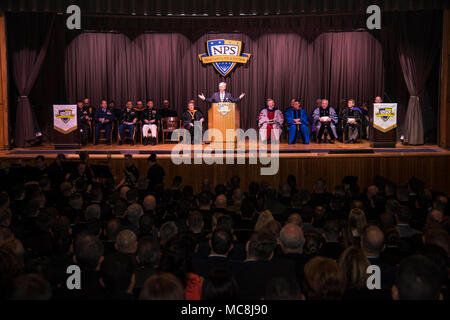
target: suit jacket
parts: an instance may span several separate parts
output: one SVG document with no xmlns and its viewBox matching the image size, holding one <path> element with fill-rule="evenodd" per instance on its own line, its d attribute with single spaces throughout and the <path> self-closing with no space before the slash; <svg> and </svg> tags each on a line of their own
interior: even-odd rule
<svg viewBox="0 0 450 320">
<path fill-rule="evenodd" d="M 237 102 L 241 101 L 241 99 L 232 97 L 231 93 L 225 91 L 224 101 L 221 101 L 220 96 L 220 92 L 215 92 L 211 97 L 206 99 L 205 101 L 209 103 L 228 102 Z"/>
<path fill-rule="evenodd" d="M 232 265 L 235 263 L 226 257 L 216 256 L 210 256 L 206 259 L 198 258 L 194 258 L 192 262 L 195 273 L 203 277 L 207 277 L 210 271 L 215 268 L 223 268 L 232 271 Z"/>
</svg>

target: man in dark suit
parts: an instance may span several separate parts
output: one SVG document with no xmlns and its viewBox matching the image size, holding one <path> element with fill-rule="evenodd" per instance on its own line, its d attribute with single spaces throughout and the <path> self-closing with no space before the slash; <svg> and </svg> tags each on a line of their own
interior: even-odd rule
<svg viewBox="0 0 450 320">
<path fill-rule="evenodd" d="M 114 115 L 112 110 L 108 107 L 106 99 L 101 101 L 101 106 L 96 112 L 94 117 L 95 125 L 95 144 L 98 144 L 98 141 L 101 129 L 105 129 L 105 134 L 107 141 L 107 145 L 111 145 L 110 137 L 110 133 L 112 129 L 112 124 L 114 120 Z"/>
<path fill-rule="evenodd" d="M 226 228 L 216 228 L 213 232 L 211 240 L 209 241 L 210 247 L 210 252 L 209 256 L 205 259 L 199 258 L 194 258 L 193 263 L 194 269 L 197 274 L 204 277 L 208 276 L 210 271 L 215 268 L 228 269 L 231 271 L 231 266 L 232 264 L 228 258 L 228 254 L 233 247 L 232 240 L 232 235 L 230 230 Z"/>
<path fill-rule="evenodd" d="M 233 98 L 231 94 L 232 93 L 226 92 L 226 83 L 222 81 L 219 85 L 219 92 L 215 92 L 211 97 L 212 98 L 205 98 L 204 94 L 202 93 L 198 95 L 200 99 L 209 103 L 230 102 L 240 102 L 245 95 L 245 93 L 243 93 L 237 98 Z"/>
</svg>

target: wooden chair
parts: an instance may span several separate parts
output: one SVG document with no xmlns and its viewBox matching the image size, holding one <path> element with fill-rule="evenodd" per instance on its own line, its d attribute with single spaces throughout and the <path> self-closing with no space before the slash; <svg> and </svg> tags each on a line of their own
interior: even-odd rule
<svg viewBox="0 0 450 320">
<path fill-rule="evenodd" d="M 100 129 L 99 139 L 98 143 L 102 142 L 106 142 L 107 140 L 106 134 L 106 130 L 104 129 Z M 93 137 L 93 141 L 94 145 L 97 141 L 95 139 L 95 120 L 92 120 Z M 114 127 L 114 122 L 112 122 L 111 125 L 110 135 L 109 140 L 111 144 L 112 142 L 113 133 Z M 102 136 L 103 134 L 103 138 Z"/>
<path fill-rule="evenodd" d="M 130 130 L 127 128 L 124 129 L 124 134 L 125 132 L 124 138 L 122 142 L 122 143 L 126 141 L 126 139 L 129 139 L 133 141 L 133 143 L 136 143 L 136 138 L 135 140 L 136 132 L 139 128 L 139 123 L 138 121 L 135 125 L 134 132 L 133 130 L 133 135 L 131 138 L 130 134 Z M 118 129 L 117 132 L 117 141 L 120 141 L 120 133 Z"/>
<path fill-rule="evenodd" d="M 342 122 L 344 121 L 340 121 L 341 125 L 342 139 L 342 143 L 345 143 L 346 139 L 346 136 L 345 123 Z M 359 132 L 358 139 L 355 141 L 358 143 L 362 143 L 362 125 L 360 121 L 358 128 Z"/>
<path fill-rule="evenodd" d="M 165 142 L 166 138 L 166 134 L 170 134 L 174 132 L 176 130 L 181 128 L 182 121 L 177 117 L 169 117 L 161 119 L 161 126 L 163 145 Z"/>
</svg>

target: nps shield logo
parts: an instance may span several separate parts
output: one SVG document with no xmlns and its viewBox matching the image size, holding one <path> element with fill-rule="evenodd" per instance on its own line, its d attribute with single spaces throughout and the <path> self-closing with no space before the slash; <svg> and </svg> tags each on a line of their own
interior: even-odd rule
<svg viewBox="0 0 450 320">
<path fill-rule="evenodd" d="M 228 105 L 225 105 L 219 104 L 217 111 L 223 115 L 225 116 L 228 113 L 232 111 Z"/>
<path fill-rule="evenodd" d="M 74 115 L 72 114 L 72 110 L 68 109 L 61 109 L 63 110 L 59 110 L 57 116 L 56 114 L 56 118 L 60 119 L 61 120 L 66 124 L 72 119 L 74 118 Z"/>
<path fill-rule="evenodd" d="M 242 41 L 230 40 L 218 39 L 216 40 L 211 40 L 207 41 L 207 53 L 199 54 L 199 59 L 205 64 L 212 63 L 215 69 L 225 78 L 235 67 L 239 63 L 246 64 L 250 58 L 251 54 L 247 53 L 241 53 L 242 47 Z"/>
<path fill-rule="evenodd" d="M 389 120 L 390 118 L 395 116 L 395 114 L 392 109 L 393 108 L 380 108 L 378 113 L 375 115 L 380 118 L 385 122 Z"/>
</svg>

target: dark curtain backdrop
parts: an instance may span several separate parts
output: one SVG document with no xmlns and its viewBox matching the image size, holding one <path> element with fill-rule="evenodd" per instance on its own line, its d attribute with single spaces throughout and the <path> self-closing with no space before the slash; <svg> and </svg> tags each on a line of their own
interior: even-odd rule
<svg viewBox="0 0 450 320">
<path fill-rule="evenodd" d="M 256 119 L 258 111 L 263 108 L 267 97 L 273 97 L 280 109 L 285 110 L 291 98 L 300 98 L 308 111 L 312 111 L 315 100 L 320 97 L 330 99 L 331 105 L 336 106 L 342 98 L 355 98 L 359 103 L 372 100 L 374 96 L 383 94 L 383 73 L 382 50 L 380 43 L 370 34 L 366 32 L 321 33 L 314 41 L 307 41 L 298 34 L 288 33 L 281 34 L 271 33 L 253 39 L 242 33 L 206 34 L 194 42 L 180 34 L 143 34 L 132 40 L 122 34 L 106 33 L 84 33 L 75 38 L 66 49 L 66 88 L 69 101 L 75 102 L 77 98 L 90 97 L 94 105 L 98 105 L 102 98 L 115 100 L 118 105 L 124 106 L 128 98 L 134 100 L 152 98 L 158 107 L 164 98 L 168 98 L 179 113 L 183 111 L 189 99 L 195 99 L 202 111 L 207 112 L 207 105 L 199 101 L 196 94 L 203 92 L 208 96 L 217 90 L 218 83 L 223 80 L 227 81 L 229 91 L 236 97 L 242 92 L 246 92 L 246 97 L 241 103 L 241 126 L 245 128 L 256 127 Z M 205 52 L 205 44 L 208 39 L 226 39 L 241 40 L 245 44 L 244 51 L 252 54 L 250 62 L 237 68 L 230 77 L 223 79 L 214 70 L 212 65 L 203 66 L 198 59 L 198 54 Z"/>
</svg>

